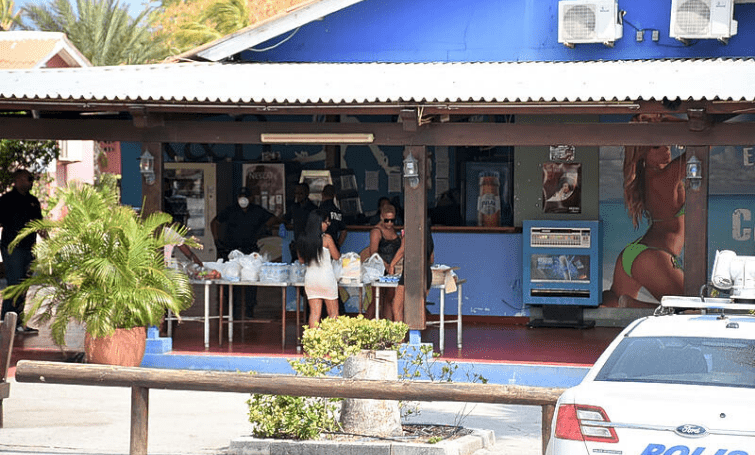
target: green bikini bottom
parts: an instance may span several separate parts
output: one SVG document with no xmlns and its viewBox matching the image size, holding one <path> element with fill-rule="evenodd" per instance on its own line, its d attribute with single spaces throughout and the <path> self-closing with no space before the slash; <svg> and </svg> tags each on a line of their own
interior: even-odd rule
<svg viewBox="0 0 755 455">
<path fill-rule="evenodd" d="M 629 277 L 632 277 L 631 270 L 633 263 L 642 252 L 648 249 L 658 250 L 669 254 L 674 268 L 681 269 L 682 265 L 680 257 L 674 255 L 663 249 L 649 246 L 639 243 L 639 238 L 638 240 L 629 244 L 624 248 L 622 256 L 622 265 L 625 272 Z"/>
</svg>

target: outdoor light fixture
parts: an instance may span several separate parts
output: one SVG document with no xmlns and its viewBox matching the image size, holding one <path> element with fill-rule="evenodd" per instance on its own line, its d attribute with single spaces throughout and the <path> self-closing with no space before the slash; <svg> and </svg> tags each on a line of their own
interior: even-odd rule
<svg viewBox="0 0 755 455">
<path fill-rule="evenodd" d="M 146 149 L 140 157 L 140 172 L 144 178 L 146 184 L 150 185 L 154 184 L 155 180 L 154 161 L 154 157 Z"/>
<path fill-rule="evenodd" d="M 700 187 L 702 179 L 702 168 L 700 160 L 694 155 L 687 160 L 686 169 L 686 178 L 689 182 L 690 188 L 693 190 L 697 191 Z"/>
<path fill-rule="evenodd" d="M 371 133 L 263 133 L 260 137 L 262 143 L 291 144 L 366 144 L 374 142 L 374 135 Z"/>
<path fill-rule="evenodd" d="M 403 173 L 404 178 L 408 179 L 411 188 L 417 188 L 419 184 L 419 177 L 418 162 L 413 156 L 411 152 L 409 153 L 403 162 Z"/>
</svg>

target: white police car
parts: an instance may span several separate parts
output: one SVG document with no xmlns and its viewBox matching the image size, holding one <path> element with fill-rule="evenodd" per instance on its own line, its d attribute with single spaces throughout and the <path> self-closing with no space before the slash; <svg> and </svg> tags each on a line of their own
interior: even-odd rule
<svg viewBox="0 0 755 455">
<path fill-rule="evenodd" d="M 755 455 L 755 315 L 704 314 L 672 314 L 648 317 L 633 322 L 613 341 L 579 385 L 566 391 L 559 399 L 556 407 L 547 454 L 716 455 Z"/>
<path fill-rule="evenodd" d="M 546 455 L 578 454 L 590 455 L 755 455 L 755 314 L 755 298 L 736 287 L 736 278 L 731 298 L 664 297 L 655 315 L 636 320 L 623 330 L 604 352 L 579 385 L 564 392 L 557 402 Z M 695 311 L 678 314 L 681 308 Z"/>
</svg>

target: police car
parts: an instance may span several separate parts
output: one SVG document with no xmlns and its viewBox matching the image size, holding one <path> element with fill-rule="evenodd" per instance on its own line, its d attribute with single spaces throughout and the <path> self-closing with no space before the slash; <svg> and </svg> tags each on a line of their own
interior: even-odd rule
<svg viewBox="0 0 755 455">
<path fill-rule="evenodd" d="M 601 356 L 579 385 L 564 392 L 557 402 L 546 455 L 578 454 L 585 455 L 609 454 L 622 455 L 755 455 L 755 292 L 755 258 L 729 257 L 726 263 L 720 251 L 716 258 L 712 283 L 718 290 L 731 293 L 728 297 L 664 297 L 654 315 L 634 321 L 620 333 Z"/>
</svg>

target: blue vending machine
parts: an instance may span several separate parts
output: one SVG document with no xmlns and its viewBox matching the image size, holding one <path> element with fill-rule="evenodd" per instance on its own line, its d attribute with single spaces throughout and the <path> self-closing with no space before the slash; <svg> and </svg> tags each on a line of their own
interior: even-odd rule
<svg viewBox="0 0 755 455">
<path fill-rule="evenodd" d="M 530 327 L 563 327 L 586 328 L 594 326 L 594 321 L 585 321 L 583 317 L 583 307 L 596 307 L 602 302 L 602 277 L 600 220 L 524 220 L 523 225 L 523 303 L 535 306 L 542 306 L 543 318 L 530 321 Z"/>
</svg>

